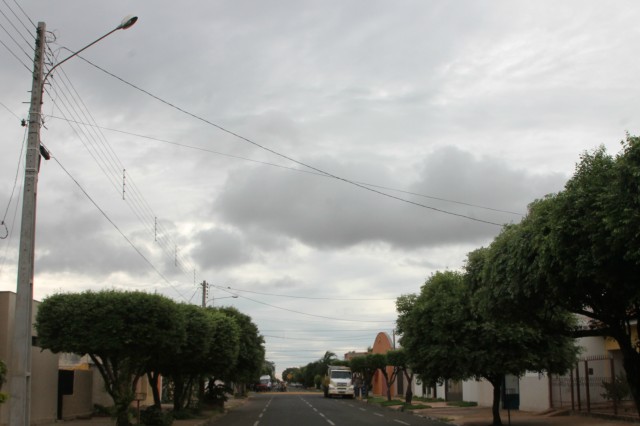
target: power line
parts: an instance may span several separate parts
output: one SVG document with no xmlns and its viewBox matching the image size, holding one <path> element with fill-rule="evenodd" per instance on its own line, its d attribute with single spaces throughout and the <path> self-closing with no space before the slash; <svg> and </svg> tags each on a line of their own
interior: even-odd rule
<svg viewBox="0 0 640 426">
<path fill-rule="evenodd" d="M 37 26 L 27 13 L 24 10 L 16 0 L 13 1 L 16 5 L 25 16 L 30 22 L 32 25 L 34 29 L 38 27 Z M 7 0 L 3 0 L 3 3 L 5 3 L 9 9 L 13 11 L 6 1 Z M 22 19 L 21 21 L 16 15 L 16 17 L 22 24 Z M 26 26 L 25 27 L 26 29 L 30 31 Z"/>
<path fill-rule="evenodd" d="M 97 143 L 95 135 L 87 134 L 82 126 L 77 128 L 70 126 L 78 138 L 83 144 L 98 166 L 117 191 L 120 191 L 114 176 L 108 172 L 109 165 L 105 163 L 104 159 L 88 142 L 89 139 L 93 139 L 95 145 Z M 68 106 L 69 100 L 67 96 L 63 93 L 61 97 L 56 101 L 54 99 L 54 105 L 56 105 L 61 113 L 66 114 L 60 108 L 61 105 L 69 112 L 72 114 L 77 114 L 77 112 L 73 106 Z M 125 200 L 134 214 L 144 225 L 144 220 L 141 215 L 140 208 L 130 199 Z M 54 92 L 58 93 L 56 87 L 58 82 L 51 86 Z M 170 257 L 166 250 L 162 250 L 168 258 Z M 67 103 L 63 102 L 61 102 L 64 97 Z M 111 164 L 112 172 L 114 166 Z M 131 198 L 135 200 L 135 196 Z"/>
<path fill-rule="evenodd" d="M 85 103 L 66 73 L 60 68 L 60 79 L 52 79 L 51 87 L 56 96 L 53 102 L 89 153 L 115 190 L 120 194 L 122 181 L 120 174 L 125 167 L 103 133 L 95 130 L 100 129 Z M 169 237 L 170 233 L 157 220 L 158 215 L 154 213 L 135 183 L 131 175 L 127 175 L 127 182 L 129 191 L 125 201 L 137 218 L 150 233 L 167 258 L 173 261 L 178 258 L 177 266 L 185 273 L 191 274 L 194 268 L 186 262 L 182 256 L 174 256 L 175 253 L 169 253 L 171 247 L 177 246 Z M 62 108 L 66 110 L 74 119 L 69 118 Z"/>
<path fill-rule="evenodd" d="M 31 70 L 28 65 L 19 58 L 2 40 L 0 40 L 0 44 L 2 44 L 13 57 L 24 66 L 27 70 L 27 71 L 31 72 Z"/>
<path fill-rule="evenodd" d="M 21 119 L 17 114 L 7 107 L 4 103 L 0 102 L 0 106 L 2 106 L 4 108 L 15 117 L 19 120 L 21 120 Z"/>
<path fill-rule="evenodd" d="M 280 329 L 261 329 L 260 332 L 273 332 L 296 333 L 306 333 L 327 332 L 365 332 L 367 331 L 378 332 L 381 330 L 377 328 L 373 329 L 345 329 L 341 328 L 339 329 L 316 329 L 302 330 Z"/>
<path fill-rule="evenodd" d="M 287 295 L 259 292 L 247 290 L 243 290 L 230 287 L 225 287 L 217 285 L 213 285 L 213 287 L 223 290 L 231 290 L 237 292 L 241 292 L 278 297 L 294 298 L 298 299 L 321 300 L 346 301 L 385 301 L 396 300 L 396 298 L 341 298 L 319 297 L 313 297 L 301 296 Z"/>
<path fill-rule="evenodd" d="M 135 245 L 122 231 L 108 215 L 87 192 L 82 186 L 60 162 L 56 157 L 52 156 L 51 157 L 61 168 L 98 210 L 136 252 L 160 277 L 175 290 L 182 299 L 187 300 L 185 296 L 181 293 L 179 289 L 172 284 L 153 264 Z"/>
<path fill-rule="evenodd" d="M 301 173 L 309 174 L 322 177 L 331 178 L 325 174 L 316 172 L 254 159 L 221 152 L 207 148 L 190 145 L 158 138 L 113 128 L 98 126 L 100 129 L 142 138 L 185 148 L 196 150 L 230 158 L 251 162 Z M 418 193 L 355 180 L 353 181 L 363 185 L 430 199 L 482 209 L 502 213 L 510 214 L 520 216 L 524 216 L 524 214 L 507 210 L 460 201 Z M 63 117 L 51 116 L 49 118 L 65 120 Z M 83 123 L 76 123 L 90 126 L 92 124 Z"/>
<path fill-rule="evenodd" d="M 1 224 L 5 229 L 8 233 L 4 237 L 0 235 L 0 239 L 4 239 L 8 236 L 9 232 L 5 222 L 15 191 L 17 185 L 20 167 L 22 160 L 22 156 L 26 142 L 27 137 L 28 133 L 28 129 L 29 128 L 25 127 L 24 135 L 16 168 L 16 172 L 15 174 L 14 181 L 5 212 L 1 220 Z"/>
<path fill-rule="evenodd" d="M 265 337 L 278 339 L 302 341 L 306 340 L 313 341 L 322 341 L 326 340 L 335 341 L 348 340 L 346 341 L 353 340 L 373 340 L 371 335 L 364 336 L 338 337 L 338 338 L 327 336 L 316 336 L 312 339 L 301 339 L 298 337 L 285 337 L 281 336 L 267 335 L 263 334 L 262 336 Z"/>
<path fill-rule="evenodd" d="M 267 147 L 211 121 L 188 111 L 169 102 L 155 95 L 148 91 L 137 86 L 110 72 L 79 55 L 77 56 L 94 67 L 133 88 L 175 109 L 200 121 L 210 125 L 226 133 L 266 151 L 297 164 L 327 176 L 360 188 L 383 196 L 430 210 L 439 212 L 444 214 L 458 217 L 481 223 L 501 227 L 505 225 L 503 224 L 481 219 L 466 215 L 452 212 L 423 204 L 392 195 L 331 173 L 305 163 Z"/>
<path fill-rule="evenodd" d="M 7 7 L 12 13 L 15 16 L 17 21 L 21 23 L 26 30 L 27 34 L 28 34 L 32 37 L 32 41 L 27 40 L 24 36 L 22 32 L 15 26 L 10 18 L 0 9 L 0 14 L 5 17 L 5 18 L 14 29 L 20 36 L 27 45 L 31 47 L 31 42 L 36 39 L 29 28 L 27 28 L 21 20 L 17 16 L 11 7 L 5 2 L 4 2 Z M 34 48 L 31 49 L 35 52 Z"/>
<path fill-rule="evenodd" d="M 298 314 L 318 318 L 331 320 L 338 321 L 350 322 L 369 323 L 395 323 L 395 321 L 391 321 L 383 320 L 379 321 L 373 320 L 351 319 L 339 318 L 319 315 L 303 312 L 281 307 L 263 302 L 244 296 L 234 293 L 223 288 L 220 288 L 224 291 L 228 292 L 228 293 L 250 301 L 277 309 Z"/>
</svg>

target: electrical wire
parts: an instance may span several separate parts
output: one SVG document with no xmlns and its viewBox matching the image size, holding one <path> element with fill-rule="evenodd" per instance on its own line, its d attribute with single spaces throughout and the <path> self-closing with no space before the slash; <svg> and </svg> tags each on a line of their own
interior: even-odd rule
<svg viewBox="0 0 640 426">
<path fill-rule="evenodd" d="M 121 172 L 126 169 L 102 132 L 98 131 L 100 128 L 68 76 L 63 69 L 58 68 L 60 78 L 51 79 L 51 89 L 56 96 L 52 96 L 53 103 L 63 115 L 70 126 L 117 193 L 120 194 L 122 181 Z M 170 233 L 156 220 L 158 215 L 154 213 L 135 183 L 130 173 L 127 177 L 128 196 L 124 200 L 141 223 L 154 237 L 155 241 L 168 259 L 174 260 L 183 272 L 190 274 L 195 269 L 188 265 L 183 256 L 179 256 L 175 253 L 169 255 L 169 246 L 175 247 L 170 238 Z M 75 118 L 68 118 L 69 114 Z M 47 94 L 52 95 L 48 89 Z"/>
<path fill-rule="evenodd" d="M 32 25 L 35 30 L 37 26 L 27 13 L 24 10 L 17 1 L 18 0 L 13 0 L 16 5 L 29 21 Z M 3 0 L 3 3 L 5 3 L 9 9 L 13 11 L 6 1 L 7 0 Z M 16 17 L 22 24 L 22 20 L 20 19 L 16 16 Z M 29 32 L 31 30 L 30 29 L 26 27 L 26 24 L 25 27 Z"/>
<path fill-rule="evenodd" d="M 22 39 L 27 45 L 31 46 L 31 41 L 27 40 L 24 36 L 22 32 L 17 28 L 9 17 L 0 9 L 0 14 L 5 17 L 5 18 L 9 24 L 13 27 L 16 32 Z M 34 35 L 31 32 L 20 20 L 12 9 L 5 2 L 5 6 L 6 4 L 8 8 L 12 12 L 18 21 L 21 22 L 27 33 L 28 34 L 32 37 L 32 41 L 36 39 Z M 33 48 L 34 53 L 35 52 L 35 48 Z"/>
<path fill-rule="evenodd" d="M 31 72 L 31 70 L 28 65 L 21 60 L 2 40 L 0 40 L 0 44 L 2 44 L 16 60 L 22 64 L 27 70 L 27 71 Z"/>
<path fill-rule="evenodd" d="M 316 336 L 312 339 L 308 339 L 310 341 L 327 340 L 335 341 L 348 340 L 346 341 L 355 340 L 371 340 L 371 335 L 366 336 L 348 337 L 339 337 L 339 338 L 320 336 Z M 308 340 L 306 339 L 301 339 L 297 337 L 287 337 L 270 335 L 262 334 L 263 337 L 265 337 L 277 339 L 290 340 L 303 341 Z"/>
<path fill-rule="evenodd" d="M 187 300 L 177 287 L 170 282 L 140 250 L 124 233 L 107 214 L 88 193 L 69 171 L 65 168 L 55 156 L 51 156 L 60 167 L 81 191 L 106 219 L 135 251 L 169 286 L 173 288 L 176 292 L 183 300 Z"/>
<path fill-rule="evenodd" d="M 76 128 L 72 126 L 72 129 L 78 138 L 85 146 L 96 163 L 118 192 L 117 183 L 109 176 L 109 172 L 106 169 L 98 154 L 96 154 L 89 144 L 88 139 L 91 139 L 91 135 L 88 135 L 83 128 Z M 65 106 L 68 112 L 73 113 L 73 108 L 68 106 L 63 102 L 60 101 L 64 98 L 66 100 L 66 96 L 62 96 L 62 97 L 53 102 L 58 106 Z M 128 200 L 128 204 L 132 209 L 138 220 L 143 221 L 138 210 L 129 202 L 132 200 Z M 56 91 L 56 83 L 51 87 Z M 166 255 L 166 251 L 162 252 Z M 64 111 L 60 110 L 64 114 Z"/>
<path fill-rule="evenodd" d="M 7 107 L 4 103 L 0 102 L 0 106 L 2 106 L 4 108 L 11 114 L 19 120 L 21 120 L 21 119 L 17 114 Z"/>
<path fill-rule="evenodd" d="M 227 286 L 227 287 L 216 285 L 211 285 L 215 288 L 223 290 L 231 290 L 235 292 L 241 292 L 278 297 L 293 298 L 297 299 L 320 300 L 345 301 L 387 301 L 396 300 L 396 298 L 342 298 L 320 297 L 311 297 L 301 296 L 287 295 L 267 293 L 245 290 L 238 289 Z"/>
<path fill-rule="evenodd" d="M 224 289 L 225 288 L 220 288 L 226 292 L 244 299 L 263 305 L 289 312 L 312 317 L 331 320 L 338 321 L 348 322 L 371 323 L 395 323 L 395 321 L 381 320 L 382 321 L 376 320 L 348 319 L 325 316 L 308 313 L 281 307 L 240 295 Z"/>
<path fill-rule="evenodd" d="M 505 225 L 494 222 L 437 208 L 395 196 L 336 175 L 313 166 L 276 151 L 211 121 L 188 111 L 163 99 L 156 95 L 131 83 L 90 61 L 82 56 L 78 55 L 79 58 L 101 71 L 131 87 L 157 100 L 166 105 L 215 128 L 261 149 L 299 165 L 335 179 L 343 182 L 380 195 L 419 207 L 449 215 L 458 217 L 481 223 L 501 227 Z"/>
<path fill-rule="evenodd" d="M 162 139 L 117 129 L 99 126 L 100 129 L 119 133 L 173 145 L 184 148 L 196 150 L 230 158 L 241 160 L 283 169 L 290 171 L 308 174 L 328 178 L 330 176 L 316 172 L 254 159 L 221 152 L 210 149 Z M 363 185 L 430 199 L 456 204 L 497 212 L 520 216 L 523 217 L 525 214 L 512 211 L 474 204 L 468 202 L 460 201 L 413 192 L 374 184 L 361 181 L 353 181 Z M 63 117 L 51 116 L 49 118 L 65 120 Z M 89 126 L 92 124 L 84 123 L 76 123 Z"/>
<path fill-rule="evenodd" d="M 16 172 L 14 177 L 14 181 L 7 205 L 3 216 L 1 221 L 1 225 L 5 227 L 6 233 L 4 236 L 0 235 L 0 239 L 4 239 L 8 237 L 9 233 L 7 226 L 5 221 L 12 201 L 17 184 L 20 167 L 22 160 L 24 149 L 26 142 L 29 128 L 25 127 L 24 135 L 16 168 Z"/>
</svg>

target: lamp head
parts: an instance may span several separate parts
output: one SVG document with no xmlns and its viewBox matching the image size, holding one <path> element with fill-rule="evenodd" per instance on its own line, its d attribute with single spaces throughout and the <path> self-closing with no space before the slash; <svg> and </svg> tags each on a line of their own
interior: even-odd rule
<svg viewBox="0 0 640 426">
<path fill-rule="evenodd" d="M 116 29 L 121 29 L 125 30 L 129 28 L 135 24 L 137 22 L 138 18 L 137 16 L 133 16 L 129 15 L 124 18 L 121 23 Z"/>
</svg>

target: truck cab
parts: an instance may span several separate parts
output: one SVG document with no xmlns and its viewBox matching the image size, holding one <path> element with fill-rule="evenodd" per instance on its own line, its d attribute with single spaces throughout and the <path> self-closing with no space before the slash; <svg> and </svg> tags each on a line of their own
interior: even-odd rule
<svg viewBox="0 0 640 426">
<path fill-rule="evenodd" d="M 325 377 L 324 392 L 325 397 L 339 396 L 353 398 L 354 396 L 354 389 L 352 379 L 352 373 L 349 367 L 343 366 L 329 366 L 327 372 L 327 376 Z"/>
</svg>

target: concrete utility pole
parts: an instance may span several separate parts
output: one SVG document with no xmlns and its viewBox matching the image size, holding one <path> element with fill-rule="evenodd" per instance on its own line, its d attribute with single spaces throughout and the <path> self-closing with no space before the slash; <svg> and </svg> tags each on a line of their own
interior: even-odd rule
<svg viewBox="0 0 640 426">
<path fill-rule="evenodd" d="M 14 426 L 30 425 L 31 356 L 32 336 L 32 313 L 35 235 L 37 187 L 40 161 L 40 138 L 44 53 L 46 24 L 39 21 L 37 29 L 28 131 L 26 155 L 20 242 L 14 327 L 12 342 L 9 425 Z"/>
<path fill-rule="evenodd" d="M 206 308 L 207 297 L 208 291 L 208 283 L 205 281 L 204 280 L 201 284 L 202 288 L 202 307 L 205 308 Z"/>
<path fill-rule="evenodd" d="M 49 159 L 49 154 L 41 145 L 40 140 L 42 97 L 44 89 L 44 82 L 54 69 L 96 43 L 118 30 L 130 28 L 139 19 L 134 16 L 124 18 L 116 28 L 59 62 L 44 75 L 44 57 L 46 25 L 43 21 L 38 23 L 35 49 L 34 66 L 29 117 L 28 136 L 26 154 L 20 241 L 16 298 L 12 342 L 10 372 L 10 385 L 9 426 L 30 426 L 31 402 L 31 360 L 32 334 L 32 316 L 36 219 L 36 209 L 38 174 L 41 158 L 41 151 L 45 159 Z"/>
</svg>

